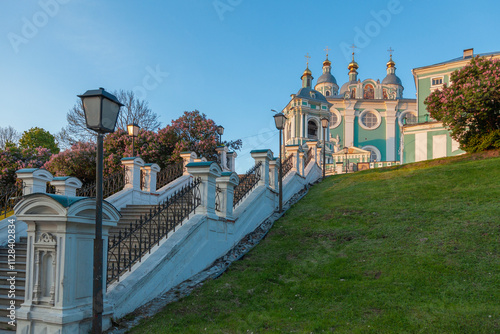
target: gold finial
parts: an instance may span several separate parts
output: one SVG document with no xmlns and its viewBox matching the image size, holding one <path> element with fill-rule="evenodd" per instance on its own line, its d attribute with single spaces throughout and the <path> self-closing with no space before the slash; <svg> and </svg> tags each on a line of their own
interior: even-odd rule
<svg viewBox="0 0 500 334">
<path fill-rule="evenodd" d="M 394 51 L 391 46 L 387 51 L 390 53 L 390 58 L 392 58 L 392 52 Z"/>
<path fill-rule="evenodd" d="M 324 51 L 326 51 L 326 57 L 328 60 L 329 51 L 332 49 L 329 49 L 328 45 L 325 50 L 324 48 Z"/>
<path fill-rule="evenodd" d="M 308 69 L 309 60 L 311 57 L 310 58 L 309 53 L 307 53 L 305 57 L 306 59 L 306 66 Z"/>
<path fill-rule="evenodd" d="M 355 48 L 356 49 L 358 48 L 354 45 L 356 44 L 352 44 L 350 48 L 352 48 L 353 52 L 352 50 L 352 60 L 354 61 Z"/>
<path fill-rule="evenodd" d="M 387 51 L 390 53 L 390 59 L 387 63 L 387 67 L 390 68 L 388 67 L 393 67 L 395 66 L 395 62 L 392 59 L 392 54 L 394 50 L 393 50 L 391 46 Z"/>
<path fill-rule="evenodd" d="M 356 63 L 354 59 L 355 49 L 357 49 L 357 48 L 353 43 L 351 47 L 353 49 L 352 56 L 352 60 L 350 64 L 348 65 L 348 69 L 351 71 L 356 71 L 359 67 L 357 63 Z"/>
</svg>

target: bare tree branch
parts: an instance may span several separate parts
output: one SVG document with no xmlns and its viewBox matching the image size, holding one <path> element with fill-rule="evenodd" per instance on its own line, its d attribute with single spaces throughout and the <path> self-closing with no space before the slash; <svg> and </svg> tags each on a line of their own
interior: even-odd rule
<svg viewBox="0 0 500 334">
<path fill-rule="evenodd" d="M 143 130 L 157 130 L 161 124 L 158 119 L 160 117 L 150 109 L 147 101 L 137 99 L 132 91 L 127 91 L 121 90 L 113 92 L 117 99 L 124 105 L 121 109 L 117 122 L 116 129 L 120 129 L 127 130 L 127 124 L 134 123 L 138 124 Z M 57 138 L 60 146 L 65 148 L 69 147 L 74 143 L 79 141 L 90 142 L 95 141 L 95 133 L 86 127 L 85 116 L 81 100 L 79 99 L 73 108 L 68 112 L 67 117 L 68 125 L 57 134 Z"/>
<path fill-rule="evenodd" d="M 6 144 L 9 143 L 16 144 L 20 138 L 20 134 L 11 126 L 9 126 L 4 128 L 0 126 L 0 149 L 5 149 Z"/>
</svg>

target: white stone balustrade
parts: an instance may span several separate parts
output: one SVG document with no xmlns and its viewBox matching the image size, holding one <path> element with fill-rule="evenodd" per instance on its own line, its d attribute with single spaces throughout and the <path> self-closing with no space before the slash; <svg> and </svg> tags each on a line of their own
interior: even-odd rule
<svg viewBox="0 0 500 334">
<path fill-rule="evenodd" d="M 159 166 L 155 163 L 147 163 L 142 167 L 141 167 L 144 180 L 143 185 L 143 191 L 152 193 L 156 192 L 157 177 L 157 173 L 161 170 Z"/>
<path fill-rule="evenodd" d="M 16 171 L 16 176 L 23 181 L 23 195 L 27 195 L 35 193 L 46 193 L 47 182 L 53 181 L 53 175 L 45 169 L 33 168 L 27 168 L 25 169 L 21 169 Z"/>
<path fill-rule="evenodd" d="M 259 186 L 264 186 L 269 187 L 269 162 L 273 160 L 273 155 L 272 151 L 268 149 L 262 150 L 253 150 L 250 152 L 255 161 L 255 165 L 261 162 L 260 173 L 260 179 L 258 183 Z"/>
<path fill-rule="evenodd" d="M 125 184 L 124 189 L 132 188 L 134 190 L 141 190 L 141 167 L 144 167 L 145 163 L 141 158 L 135 157 L 128 157 L 123 159 L 122 157 L 121 162 L 125 169 Z"/>
<path fill-rule="evenodd" d="M 78 178 L 74 177 L 66 176 L 60 177 L 54 177 L 52 181 L 50 182 L 52 186 L 54 186 L 56 190 L 56 194 L 59 194 L 65 196 L 76 197 L 76 190 L 82 187 L 82 182 Z"/>
<path fill-rule="evenodd" d="M 221 191 L 219 194 L 219 201 L 220 207 L 218 215 L 229 220 L 234 219 L 233 214 L 233 205 L 234 191 L 234 187 L 239 184 L 239 179 L 238 175 L 234 172 L 223 172 L 220 177 L 216 178 L 216 184 Z"/>
<path fill-rule="evenodd" d="M 217 219 L 215 212 L 216 179 L 221 176 L 222 171 L 219 165 L 215 162 L 192 162 L 186 165 L 189 174 L 191 174 L 195 180 L 200 177 L 201 183 L 199 187 L 201 198 L 201 204 L 196 210 L 197 213 L 202 214 L 206 214 L 208 218 Z"/>
</svg>

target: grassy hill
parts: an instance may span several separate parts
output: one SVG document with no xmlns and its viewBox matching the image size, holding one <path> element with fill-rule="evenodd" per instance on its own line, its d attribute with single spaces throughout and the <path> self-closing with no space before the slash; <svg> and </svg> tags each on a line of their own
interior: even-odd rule
<svg viewBox="0 0 500 334">
<path fill-rule="evenodd" d="M 189 296 L 166 307 L 163 311 L 134 329 L 132 333 L 279 333 L 283 332 L 314 333 L 328 332 L 349 333 L 500 333 L 500 151 L 491 151 L 482 154 L 468 155 L 346 175 L 331 176 L 312 188 L 307 196 L 293 207 L 278 221 L 265 239 L 240 261 L 236 262 L 219 279 L 208 282 Z"/>
</svg>

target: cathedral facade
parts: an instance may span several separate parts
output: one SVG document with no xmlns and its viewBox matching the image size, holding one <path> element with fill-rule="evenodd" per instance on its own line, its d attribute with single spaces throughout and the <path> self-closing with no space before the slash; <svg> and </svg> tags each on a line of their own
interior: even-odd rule
<svg viewBox="0 0 500 334">
<path fill-rule="evenodd" d="M 408 121 L 414 121 L 417 116 L 416 99 L 407 99 L 402 97 L 404 88 L 400 79 L 396 74 L 395 63 L 392 59 L 392 54 L 386 65 L 387 74 L 383 80 L 367 79 L 361 80 L 358 76 L 358 65 L 354 59 L 354 52 L 352 60 L 348 65 L 348 76 L 345 83 L 339 86 L 335 77 L 331 73 L 332 64 L 327 55 L 323 65 L 323 71 L 313 88 L 313 76 L 307 65 L 306 69 L 301 76 L 302 86 L 296 94 L 291 94 L 291 99 L 282 112 L 287 118 L 284 135 L 285 139 L 285 146 L 306 146 L 308 142 L 317 142 L 320 147 L 325 139 L 327 163 L 332 163 L 343 161 L 343 147 L 349 147 L 349 153 L 358 153 L 356 162 L 388 162 L 392 163 L 401 162 L 401 137 L 403 125 Z M 325 117 L 329 120 L 328 131 L 323 132 L 320 120 Z"/>
</svg>

